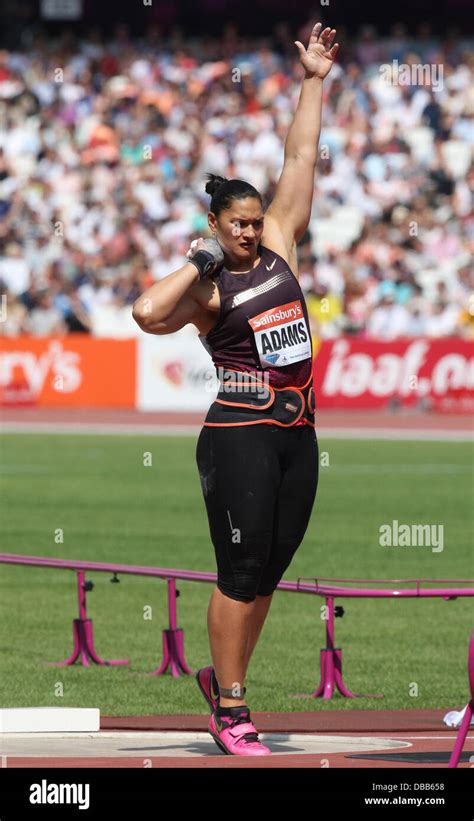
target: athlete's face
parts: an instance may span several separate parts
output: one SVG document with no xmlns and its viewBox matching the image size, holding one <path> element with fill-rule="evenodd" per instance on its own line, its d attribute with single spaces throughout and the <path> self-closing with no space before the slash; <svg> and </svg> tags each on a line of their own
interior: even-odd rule
<svg viewBox="0 0 474 821">
<path fill-rule="evenodd" d="M 211 211 L 208 218 L 210 226 L 213 231 L 217 232 L 216 237 L 224 251 L 230 259 L 240 262 L 253 262 L 256 256 L 257 248 L 262 236 L 264 224 L 264 216 L 260 201 L 252 196 L 232 201 L 230 208 L 221 211 L 217 219 Z"/>
</svg>

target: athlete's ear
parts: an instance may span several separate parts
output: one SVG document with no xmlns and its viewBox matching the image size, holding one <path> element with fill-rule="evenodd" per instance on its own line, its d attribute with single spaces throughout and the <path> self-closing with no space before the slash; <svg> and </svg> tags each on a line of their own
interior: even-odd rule
<svg viewBox="0 0 474 821">
<path fill-rule="evenodd" d="M 208 216 L 208 222 L 211 232 L 215 234 L 217 230 L 217 219 L 214 213 L 209 211 Z"/>
</svg>

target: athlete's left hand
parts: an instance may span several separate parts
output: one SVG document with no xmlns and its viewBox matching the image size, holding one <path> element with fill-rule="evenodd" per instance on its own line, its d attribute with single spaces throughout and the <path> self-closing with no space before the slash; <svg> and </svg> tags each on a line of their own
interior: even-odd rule
<svg viewBox="0 0 474 821">
<path fill-rule="evenodd" d="M 339 47 L 338 43 L 332 45 L 337 31 L 328 27 L 322 30 L 322 24 L 318 23 L 313 27 L 307 49 L 306 50 L 300 41 L 294 41 L 299 51 L 300 61 L 308 75 L 318 77 L 322 79 L 328 74 L 332 66 Z"/>
</svg>

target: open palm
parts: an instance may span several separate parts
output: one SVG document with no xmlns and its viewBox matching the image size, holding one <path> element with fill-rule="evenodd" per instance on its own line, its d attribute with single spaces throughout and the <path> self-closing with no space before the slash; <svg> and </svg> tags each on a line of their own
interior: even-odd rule
<svg viewBox="0 0 474 821">
<path fill-rule="evenodd" d="M 331 68 L 339 47 L 338 43 L 332 45 L 337 31 L 328 27 L 322 30 L 322 24 L 318 23 L 313 27 L 307 49 L 305 49 L 301 42 L 295 41 L 299 51 L 300 60 L 307 73 L 322 79 L 328 74 Z"/>
</svg>

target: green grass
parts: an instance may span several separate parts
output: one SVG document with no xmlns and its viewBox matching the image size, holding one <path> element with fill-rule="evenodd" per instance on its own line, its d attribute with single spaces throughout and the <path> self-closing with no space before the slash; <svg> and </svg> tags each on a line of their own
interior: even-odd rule
<svg viewBox="0 0 474 821">
<path fill-rule="evenodd" d="M 215 563 L 195 461 L 196 437 L 32 435 L 3 435 L 1 442 L 1 484 L 2 552 L 213 571 Z M 473 578 L 472 527 L 472 452 L 467 445 L 456 443 L 321 440 L 320 449 L 329 455 L 329 465 L 322 468 L 317 500 L 306 536 L 284 578 L 291 580 L 301 576 L 372 578 Z M 72 619 L 77 617 L 76 580 L 73 572 L 0 565 L 0 703 L 4 706 L 96 706 L 103 714 L 202 713 L 207 710 L 192 677 L 146 676 L 162 662 L 162 629 L 167 627 L 166 585 L 163 581 L 123 575 L 119 584 L 111 584 L 106 573 L 87 573 L 95 588 L 87 596 L 88 616 L 93 619 L 97 652 L 105 659 L 129 658 L 128 667 L 50 667 L 45 662 L 65 659 L 72 650 Z M 251 709 L 283 711 L 342 709 L 460 708 L 467 702 L 467 647 L 474 619 L 473 600 L 337 600 L 345 609 L 345 617 L 336 619 L 336 644 L 343 648 L 344 682 L 356 693 L 384 692 L 384 700 L 346 699 L 336 694 L 332 701 L 291 699 L 291 693 L 312 693 L 319 680 L 319 649 L 324 646 L 324 622 L 320 617 L 322 598 L 278 592 L 251 662 L 246 682 Z M 210 662 L 206 621 L 211 584 L 179 582 L 178 625 L 185 630 L 186 659 L 194 671 Z M 444 525 L 444 551 L 435 554 L 430 547 L 380 547 L 379 527 L 396 519 L 401 523 Z M 152 453 L 152 466 L 144 467 L 144 452 Z M 143 619 L 145 606 L 152 606 L 152 620 Z M 63 543 L 54 541 L 57 529 L 63 530 Z M 414 682 L 419 695 L 409 695 Z"/>
</svg>

